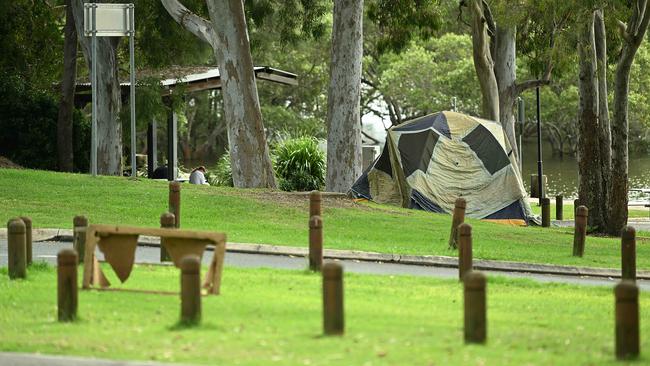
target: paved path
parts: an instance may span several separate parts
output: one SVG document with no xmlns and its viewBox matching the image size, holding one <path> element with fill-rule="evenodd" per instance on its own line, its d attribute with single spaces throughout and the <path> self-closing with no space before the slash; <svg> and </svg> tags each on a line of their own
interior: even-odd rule
<svg viewBox="0 0 650 366">
<path fill-rule="evenodd" d="M 406 275 L 445 278 L 457 278 L 458 273 L 456 268 L 437 267 L 392 263 L 373 262 L 349 260 L 340 260 L 347 272 L 386 275 Z M 226 266 L 249 268 L 271 268 L 295 270 L 304 270 L 307 266 L 307 260 L 303 257 L 257 254 L 236 253 L 229 252 L 226 256 Z M 613 287 L 618 280 L 607 278 L 586 277 L 551 275 L 515 272 L 491 271 L 483 271 L 490 275 L 514 278 L 529 278 L 541 282 L 550 282 Z M 52 264 L 56 264 L 56 253 L 63 248 L 69 248 L 73 245 L 68 242 L 34 242 L 33 247 L 34 261 L 45 261 Z M 141 263 L 159 263 L 159 248 L 146 246 L 138 246 L 136 253 L 136 262 Z M 7 242 L 0 240 L 0 266 L 7 266 Z M 645 291 L 650 291 L 650 281 L 637 281 L 640 288 Z M 203 262 L 207 265 L 212 255 L 203 257 Z M 100 260 L 104 257 L 98 252 L 97 256 Z"/>
<path fill-rule="evenodd" d="M 91 358 L 87 358 L 64 356 L 55 356 L 35 354 L 0 352 L 0 366 L 83 366 L 89 365 L 90 366 L 169 366 L 174 365 L 181 366 L 177 364 L 127 361 L 115 361 Z"/>
</svg>

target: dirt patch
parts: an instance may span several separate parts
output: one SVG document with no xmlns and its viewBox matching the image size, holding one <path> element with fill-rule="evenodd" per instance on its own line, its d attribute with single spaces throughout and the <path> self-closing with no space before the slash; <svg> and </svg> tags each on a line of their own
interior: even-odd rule
<svg viewBox="0 0 650 366">
<path fill-rule="evenodd" d="M 0 156 L 0 168 L 15 169 L 23 169 L 23 167 L 19 165 L 14 163 L 8 159 L 4 157 Z"/>
</svg>

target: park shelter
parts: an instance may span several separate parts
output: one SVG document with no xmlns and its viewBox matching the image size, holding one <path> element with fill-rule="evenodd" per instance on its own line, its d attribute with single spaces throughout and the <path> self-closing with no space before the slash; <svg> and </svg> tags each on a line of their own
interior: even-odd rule
<svg viewBox="0 0 650 366">
<path fill-rule="evenodd" d="M 387 139 L 382 153 L 350 189 L 354 197 L 439 213 L 452 213 L 457 198 L 462 197 L 467 201 L 466 216 L 481 219 L 496 220 L 525 225 L 532 214 L 517 163 L 512 154 L 512 150 L 500 124 L 455 112 L 445 111 L 414 119 L 388 129 Z"/>
<path fill-rule="evenodd" d="M 222 84 L 220 72 L 218 68 L 207 66 L 181 67 L 177 66 L 158 71 L 144 70 L 139 71 L 137 76 L 138 80 L 149 77 L 154 77 L 160 79 L 162 88 L 161 97 L 166 101 L 174 93 L 182 93 L 187 94 L 204 91 L 221 89 Z M 167 139 L 168 143 L 167 150 L 167 180 L 176 180 L 178 173 L 178 160 L 177 117 L 173 110 L 170 109 L 167 120 Z M 292 73 L 268 66 L 258 66 L 253 68 L 256 80 L 264 80 L 280 84 L 292 86 L 298 85 L 297 75 Z M 156 168 L 158 151 L 156 134 L 158 122 L 154 120 L 149 123 L 147 134 L 148 168 L 148 176 L 152 178 L 153 172 Z M 92 97 L 90 93 L 91 83 L 82 81 L 76 84 L 75 105 L 78 109 L 90 102 Z M 120 82 L 120 86 L 123 102 L 127 101 L 130 91 L 130 82 Z"/>
</svg>

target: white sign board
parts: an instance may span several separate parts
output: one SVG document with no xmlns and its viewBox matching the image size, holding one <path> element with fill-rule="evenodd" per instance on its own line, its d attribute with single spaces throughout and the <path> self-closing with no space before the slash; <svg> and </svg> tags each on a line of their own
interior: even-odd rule
<svg viewBox="0 0 650 366">
<path fill-rule="evenodd" d="M 84 32 L 86 36 L 92 36 L 93 29 L 97 31 L 96 36 L 129 36 L 130 32 L 134 31 L 133 18 L 132 14 L 134 10 L 133 4 L 115 4 L 93 3 L 84 3 Z M 93 18 L 93 8 L 96 13 Z"/>
</svg>

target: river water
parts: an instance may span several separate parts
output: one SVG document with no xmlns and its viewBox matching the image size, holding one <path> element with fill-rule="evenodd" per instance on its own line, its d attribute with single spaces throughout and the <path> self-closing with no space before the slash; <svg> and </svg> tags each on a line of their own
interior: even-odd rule
<svg viewBox="0 0 650 366">
<path fill-rule="evenodd" d="M 548 180 L 547 195 L 551 197 L 561 194 L 565 197 L 573 197 L 577 196 L 578 177 L 578 165 L 575 157 L 566 155 L 561 158 L 553 155 L 551 147 L 549 143 L 545 142 L 542 146 L 543 164 L 543 171 Z M 650 156 L 646 155 L 637 155 L 635 156 L 630 156 L 629 169 L 630 188 L 650 188 Z M 530 191 L 530 174 L 537 174 L 537 147 L 536 140 L 523 141 L 523 181 L 529 193 Z"/>
</svg>

